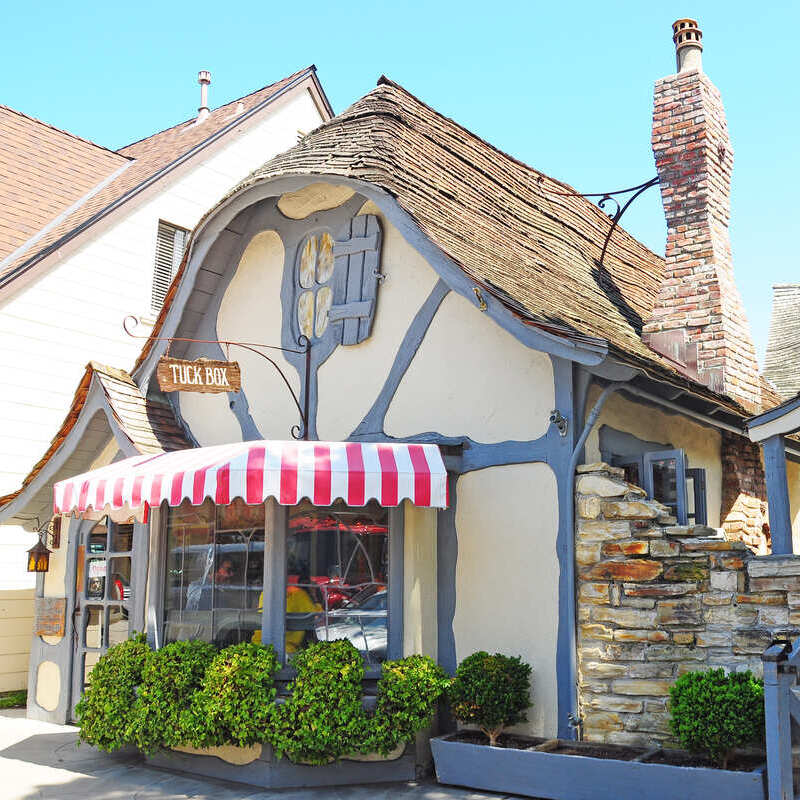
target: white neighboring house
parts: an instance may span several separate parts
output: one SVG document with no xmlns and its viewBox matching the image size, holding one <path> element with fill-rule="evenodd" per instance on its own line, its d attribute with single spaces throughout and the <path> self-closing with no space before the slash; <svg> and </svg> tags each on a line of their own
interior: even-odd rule
<svg viewBox="0 0 800 800">
<path fill-rule="evenodd" d="M 148 334 L 181 258 L 186 232 L 238 182 L 266 160 L 295 144 L 299 133 L 307 133 L 334 115 L 312 66 L 212 111 L 206 105 L 204 84 L 198 116 L 114 152 L 0 105 L 0 497 L 12 497 L 59 429 L 70 406 L 76 386 L 90 359 L 130 368 L 141 349 L 141 342 L 125 335 L 121 323 L 128 314 L 141 319 L 137 333 Z M 3 526 L 0 545 L 0 692 L 26 687 L 35 576 L 25 571 L 25 552 L 37 538 L 20 527 Z"/>
</svg>

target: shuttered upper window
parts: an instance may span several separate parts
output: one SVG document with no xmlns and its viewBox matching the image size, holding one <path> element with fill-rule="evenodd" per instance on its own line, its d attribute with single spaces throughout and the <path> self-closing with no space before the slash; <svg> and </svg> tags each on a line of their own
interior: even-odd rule
<svg viewBox="0 0 800 800">
<path fill-rule="evenodd" d="M 180 264 L 188 237 L 189 231 L 185 229 L 160 220 L 158 224 L 154 271 L 151 300 L 151 308 L 154 313 L 158 313 L 163 305 L 170 284 Z"/>
</svg>

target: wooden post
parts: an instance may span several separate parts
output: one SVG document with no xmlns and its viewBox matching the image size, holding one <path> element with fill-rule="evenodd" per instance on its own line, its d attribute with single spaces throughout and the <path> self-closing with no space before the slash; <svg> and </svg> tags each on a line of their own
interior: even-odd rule
<svg viewBox="0 0 800 800">
<path fill-rule="evenodd" d="M 768 800 L 794 800 L 793 783 L 790 700 L 791 687 L 795 684 L 795 675 L 790 672 L 782 672 L 781 668 L 786 662 L 786 651 L 783 645 L 776 644 L 768 648 L 762 656 L 764 671 L 764 696 L 767 752 L 768 788 Z"/>
<path fill-rule="evenodd" d="M 769 509 L 768 510 L 773 554 L 792 554 L 793 550 L 791 522 L 784 443 L 781 435 L 777 434 L 766 439 L 761 443 L 763 448 Z"/>
</svg>

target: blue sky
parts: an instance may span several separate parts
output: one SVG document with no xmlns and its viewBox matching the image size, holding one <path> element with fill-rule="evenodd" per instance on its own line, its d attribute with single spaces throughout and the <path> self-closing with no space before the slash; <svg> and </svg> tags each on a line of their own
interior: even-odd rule
<svg viewBox="0 0 800 800">
<path fill-rule="evenodd" d="M 800 280 L 800 263 L 796 243 L 800 182 L 800 105 L 799 2 L 705 2 L 517 2 L 291 3 L 249 2 L 145 2 L 135 4 L 43 2 L 11 5 L 3 11 L 4 34 L 0 57 L 0 102 L 114 149 L 195 115 L 198 102 L 197 70 L 211 69 L 210 105 L 217 106 L 314 62 L 336 112 L 371 89 L 382 72 L 506 152 L 586 192 L 606 191 L 640 183 L 656 174 L 649 143 L 653 80 L 675 71 L 670 23 L 683 15 L 697 18 L 704 33 L 704 69 L 723 93 L 735 154 L 731 233 L 737 276 L 760 357 L 767 342 L 772 283 Z M 658 253 L 663 253 L 665 231 L 658 193 L 654 188 L 626 214 L 624 226 Z"/>
</svg>

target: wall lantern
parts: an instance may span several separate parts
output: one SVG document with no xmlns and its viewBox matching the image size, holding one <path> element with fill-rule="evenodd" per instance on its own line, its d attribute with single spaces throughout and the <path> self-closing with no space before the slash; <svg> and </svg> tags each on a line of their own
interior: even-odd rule
<svg viewBox="0 0 800 800">
<path fill-rule="evenodd" d="M 61 521 L 60 517 L 56 517 L 40 528 L 39 532 L 39 540 L 27 553 L 28 558 L 27 563 L 27 571 L 37 573 L 46 573 L 49 569 L 49 563 L 51 551 L 44 542 L 49 534 L 51 543 L 54 548 L 58 547 L 60 543 L 60 525 Z"/>
</svg>

